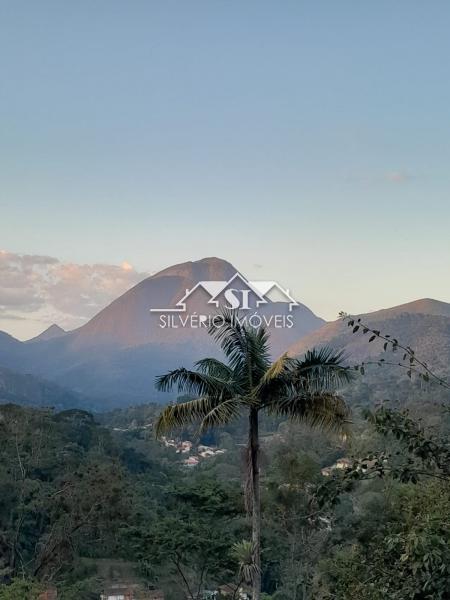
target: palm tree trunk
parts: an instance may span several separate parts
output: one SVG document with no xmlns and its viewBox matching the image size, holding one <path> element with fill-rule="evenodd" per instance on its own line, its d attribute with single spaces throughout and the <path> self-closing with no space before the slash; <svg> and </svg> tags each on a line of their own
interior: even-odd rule
<svg viewBox="0 0 450 600">
<path fill-rule="evenodd" d="M 259 434 L 258 411 L 253 408 L 250 409 L 249 424 L 249 437 L 252 485 L 252 531 L 253 559 L 255 570 L 252 583 L 252 600 L 260 600 L 261 588 L 261 570 L 260 547 L 261 525 L 260 489 L 259 466 Z"/>
</svg>

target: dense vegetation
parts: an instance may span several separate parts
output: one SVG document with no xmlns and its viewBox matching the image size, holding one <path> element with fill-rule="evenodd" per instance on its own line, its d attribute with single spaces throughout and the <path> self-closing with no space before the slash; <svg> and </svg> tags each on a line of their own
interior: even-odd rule
<svg viewBox="0 0 450 600">
<path fill-rule="evenodd" d="M 227 453 L 203 460 L 194 469 L 183 466 L 184 456 L 156 441 L 150 424 L 155 422 L 159 408 L 151 405 L 96 416 L 77 410 L 57 412 L 6 405 L 0 408 L 0 598 L 32 598 L 45 581 L 56 582 L 61 599 L 98 598 L 105 581 L 102 564 L 105 560 L 133 562 L 137 575 L 151 585 L 165 590 L 167 599 L 201 598 L 204 590 L 241 580 L 244 542 L 250 538 L 250 528 L 241 497 L 242 445 L 246 440 L 246 420 L 235 422 L 200 441 L 226 448 Z M 344 598 L 393 599 L 446 598 L 450 583 L 449 514 L 449 413 L 442 406 L 446 392 L 433 388 L 425 389 L 408 380 L 384 392 L 391 402 L 373 410 L 382 393 L 359 380 L 347 395 L 354 406 L 354 436 L 346 442 L 276 418 L 262 418 L 262 510 L 263 588 L 266 598 L 292 600 Z M 336 469 L 326 478 L 320 472 L 343 456 L 355 459 L 346 469 Z M 179 435 L 193 438 L 193 431 L 187 429 Z"/>
<path fill-rule="evenodd" d="M 163 590 L 167 600 L 208 600 L 223 585 L 232 591 L 255 583 L 255 519 L 250 519 L 242 491 L 242 474 L 249 471 L 248 412 L 273 400 L 277 409 L 258 412 L 261 518 L 261 567 L 257 574 L 265 600 L 329 600 L 333 599 L 404 600 L 447 599 L 450 587 L 450 465 L 448 385 L 417 358 L 413 350 L 345 316 L 356 334 L 361 328 L 370 341 L 378 337 L 384 341 L 384 351 L 401 349 L 407 367 L 404 379 L 390 369 L 366 376 L 371 364 L 355 366 L 356 379 L 339 374 L 345 398 L 352 409 L 352 436 L 345 437 L 306 427 L 302 402 L 308 405 L 311 386 L 306 373 L 314 372 L 314 394 L 329 394 L 329 368 L 341 370 L 339 355 L 311 353 L 301 362 L 283 358 L 270 366 L 261 338 L 233 331 L 229 366 L 212 359 L 196 372 L 176 371 L 167 375 L 169 382 L 186 381 L 177 404 L 163 410 L 152 404 L 94 415 L 78 408 L 62 411 L 9 404 L 0 405 L 0 599 L 20 600 L 37 598 L 41 591 L 55 584 L 61 600 L 96 599 L 108 584 L 125 581 Z M 156 438 L 154 429 L 167 432 L 175 427 L 174 440 Z M 234 410 L 214 420 L 210 416 L 231 402 Z M 295 400 L 298 414 L 277 408 Z M 314 425 L 325 422 L 312 411 Z M 209 426 L 197 430 L 199 418 Z M 189 393 L 201 393 L 200 401 L 190 397 Z M 244 378 L 249 371 L 260 380 Z M 231 377 L 222 377 L 225 368 Z"/>
</svg>

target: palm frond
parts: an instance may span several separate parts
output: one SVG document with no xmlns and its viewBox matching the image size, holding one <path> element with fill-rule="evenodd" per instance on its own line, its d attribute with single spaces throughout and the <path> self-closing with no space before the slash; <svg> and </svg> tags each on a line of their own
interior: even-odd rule
<svg viewBox="0 0 450 600">
<path fill-rule="evenodd" d="M 244 317 L 235 310 L 225 309 L 220 314 L 220 319 L 210 327 L 209 332 L 212 336 L 220 345 L 229 362 L 230 367 L 235 371 L 239 369 L 249 369 L 263 372 L 268 368 L 269 356 L 268 334 L 264 327 L 254 328 L 245 324 L 241 324 L 240 320 Z"/>
<path fill-rule="evenodd" d="M 275 379 L 279 377 L 286 369 L 286 367 L 292 363 L 293 359 L 289 357 L 287 353 L 283 353 L 278 359 L 273 362 L 264 374 L 261 380 L 261 384 L 266 384 Z"/>
<path fill-rule="evenodd" d="M 171 391 L 175 386 L 179 392 L 200 396 L 210 395 L 217 396 L 222 395 L 231 387 L 230 382 L 208 374 L 190 370 L 183 368 L 179 368 L 157 377 L 155 385 L 158 390 L 164 392 Z"/>
<path fill-rule="evenodd" d="M 259 380 L 270 367 L 270 358 L 269 335 L 267 329 L 264 327 L 254 328 L 250 327 L 245 330 L 248 338 L 247 342 L 255 369 Z"/>
<path fill-rule="evenodd" d="M 221 402 L 212 408 L 204 417 L 200 425 L 200 431 L 203 432 L 210 428 L 226 425 L 227 424 L 240 416 L 240 410 L 244 404 L 238 396 Z"/>
<path fill-rule="evenodd" d="M 233 375 L 233 370 L 227 365 L 221 361 L 217 359 L 213 358 L 205 358 L 196 362 L 195 365 L 199 372 L 204 373 L 210 376 L 218 378 L 225 381 L 231 379 Z"/>
<path fill-rule="evenodd" d="M 221 319 L 214 320 L 208 332 L 221 347 L 230 364 L 231 368 L 237 365 L 246 351 L 246 342 L 242 327 L 239 321 L 237 312 L 229 309 L 224 309 L 217 315 Z"/>
<path fill-rule="evenodd" d="M 269 366 L 261 378 L 258 384 L 253 391 L 253 395 L 257 399 L 260 408 L 267 406 L 272 401 L 290 394 L 295 389 L 292 376 L 292 363 L 293 359 L 285 353 L 281 356 Z"/>
<path fill-rule="evenodd" d="M 209 397 L 200 397 L 200 398 L 177 404 L 170 405 L 164 408 L 159 417 L 156 426 L 156 435 L 158 438 L 165 433 L 171 430 L 186 426 L 203 420 L 214 407 L 214 401 Z"/>
<path fill-rule="evenodd" d="M 348 366 L 344 366 L 345 354 L 341 351 L 337 351 L 329 347 L 325 347 L 318 349 L 315 348 L 306 352 L 303 358 L 294 360 L 291 364 L 293 380 L 297 386 L 300 386 L 311 393 L 325 390 L 330 391 L 336 390 L 349 383 L 353 378 L 353 373 Z"/>
<path fill-rule="evenodd" d="M 287 417 L 294 421 L 303 422 L 311 427 L 326 431 L 333 431 L 348 434 L 348 427 L 350 423 L 350 410 L 341 396 L 332 393 L 324 392 L 309 394 L 310 393 L 295 394 L 281 398 L 271 403 L 267 410 L 272 414 Z"/>
</svg>

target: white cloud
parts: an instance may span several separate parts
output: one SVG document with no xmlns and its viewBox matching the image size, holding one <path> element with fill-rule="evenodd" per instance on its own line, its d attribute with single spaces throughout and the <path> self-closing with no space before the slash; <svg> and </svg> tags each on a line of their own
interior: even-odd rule
<svg viewBox="0 0 450 600">
<path fill-rule="evenodd" d="M 19 255 L 2 250 L 0 254 L 0 318 L 21 320 L 25 317 L 45 325 L 55 322 L 66 329 L 71 329 L 79 326 L 120 295 L 147 276 L 147 273 L 139 273 L 125 260 L 121 266 L 100 264 L 88 265 L 62 262 L 52 257 L 36 255 Z"/>
</svg>

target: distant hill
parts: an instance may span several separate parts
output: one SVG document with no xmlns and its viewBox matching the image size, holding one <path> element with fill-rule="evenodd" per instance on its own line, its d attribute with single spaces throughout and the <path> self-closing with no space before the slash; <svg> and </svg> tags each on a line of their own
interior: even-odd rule
<svg viewBox="0 0 450 600">
<path fill-rule="evenodd" d="M 12 350 L 21 346 L 21 342 L 6 332 L 0 331 L 0 344 L 3 348 L 8 349 L 12 349 Z"/>
<path fill-rule="evenodd" d="M 450 317 L 450 303 L 440 301 L 428 298 L 418 300 L 393 307 L 379 310 L 368 313 L 374 318 L 390 318 L 395 315 L 407 313 L 412 314 L 420 314 Z"/>
<path fill-rule="evenodd" d="M 53 324 L 46 329 L 39 335 L 27 341 L 27 343 L 32 343 L 40 341 L 46 341 L 58 338 L 65 335 L 66 331 L 57 325 Z"/>
<path fill-rule="evenodd" d="M 160 327 L 160 313 L 150 312 L 151 308 L 173 309 L 186 293 L 195 290 L 189 297 L 188 314 L 193 315 L 209 315 L 217 313 L 217 307 L 210 303 L 211 297 L 204 289 L 195 287 L 201 281 L 228 282 L 238 271 L 235 266 L 219 258 L 212 257 L 197 261 L 178 264 L 163 270 L 139 283 L 93 317 L 87 324 L 72 332 L 62 333 L 54 329 L 27 343 L 5 338 L 5 344 L 0 340 L 0 364 L 16 371 L 27 372 L 44 377 L 83 394 L 114 401 L 122 405 L 158 399 L 165 402 L 170 396 L 156 393 L 154 389 L 155 375 L 182 365 L 189 366 L 205 355 L 218 355 L 219 351 L 204 327 Z M 300 304 L 294 308 L 293 327 L 283 328 L 270 325 L 272 352 L 275 357 L 301 337 L 320 327 L 325 322 L 305 306 Z M 263 314 L 270 320 L 271 315 L 290 316 L 288 302 L 271 301 L 259 309 L 259 314 Z"/>
<path fill-rule="evenodd" d="M 370 326 L 399 339 L 405 345 L 410 345 L 426 361 L 437 371 L 443 374 L 450 374 L 450 304 L 429 299 L 423 299 L 418 301 L 366 314 L 356 315 Z M 349 361 L 357 363 L 367 359 L 379 357 L 383 352 L 382 344 L 378 341 L 368 344 L 368 338 L 359 332 L 353 334 L 350 328 L 341 319 L 325 324 L 317 330 L 303 337 L 290 347 L 289 351 L 290 355 L 301 355 L 308 349 L 325 345 L 344 350 Z"/>
<path fill-rule="evenodd" d="M 174 397 L 154 390 L 155 376 L 180 366 L 190 366 L 203 356 L 219 356 L 220 352 L 208 334 L 206 327 L 181 327 L 176 320 L 181 313 L 171 312 L 185 295 L 189 305 L 186 315 L 216 314 L 208 287 L 198 286 L 199 282 L 227 282 L 239 271 L 229 262 L 214 257 L 174 265 L 142 281 L 110 304 L 79 329 L 67 333 L 55 325 L 28 342 L 21 342 L 0 331 L 0 365 L 14 372 L 3 385 L 4 393 L 23 397 L 35 402 L 79 404 L 80 398 L 89 397 L 108 408 L 152 401 L 165 402 Z M 352 335 L 347 326 L 340 321 L 326 323 L 301 303 L 293 309 L 293 327 L 278 328 L 269 318 L 275 314 L 283 318 L 291 315 L 288 302 L 270 301 L 258 307 L 258 312 L 271 322 L 271 345 L 274 358 L 289 348 L 291 355 L 297 355 L 314 346 L 330 345 L 346 351 L 350 363 L 378 356 L 383 350 L 379 343 L 368 344 L 366 338 L 358 334 Z M 437 370 L 446 372 L 450 363 L 450 304 L 430 299 L 422 300 L 362 315 L 369 324 L 400 339 L 414 348 Z M 150 308 L 162 308 L 174 317 L 177 326 L 161 328 L 160 313 L 151 312 Z M 34 379 L 20 380 L 19 375 L 25 373 L 53 382 L 59 389 L 48 388 L 49 383 Z"/>
<path fill-rule="evenodd" d="M 163 270 L 139 283 L 97 314 L 86 324 L 68 336 L 68 345 L 72 348 L 86 348 L 104 345 L 119 348 L 132 348 L 144 345 L 153 344 L 168 346 L 186 343 L 206 347 L 211 345 L 205 328 L 159 328 L 159 314 L 151 313 L 149 308 L 164 308 L 173 309 L 181 298 L 200 281 L 228 281 L 237 271 L 236 267 L 221 259 L 212 257 L 197 261 L 178 264 Z M 325 322 L 305 306 L 300 304 L 295 310 L 295 326 L 291 329 L 273 329 L 272 341 L 274 354 L 284 351 L 287 346 L 299 337 L 316 329 Z M 213 305 L 208 304 L 209 296 L 200 290 L 189 297 L 188 313 L 193 314 L 214 314 L 218 309 Z M 286 313 L 288 307 L 285 302 L 272 302 L 261 310 L 267 313 Z"/>
<path fill-rule="evenodd" d="M 14 403 L 25 406 L 42 407 L 51 407 L 57 410 L 64 410 L 70 408 L 76 408 L 95 409 L 95 403 L 69 390 L 63 388 L 53 383 L 32 375 L 19 373 L 0 367 L 0 404 Z"/>
</svg>

